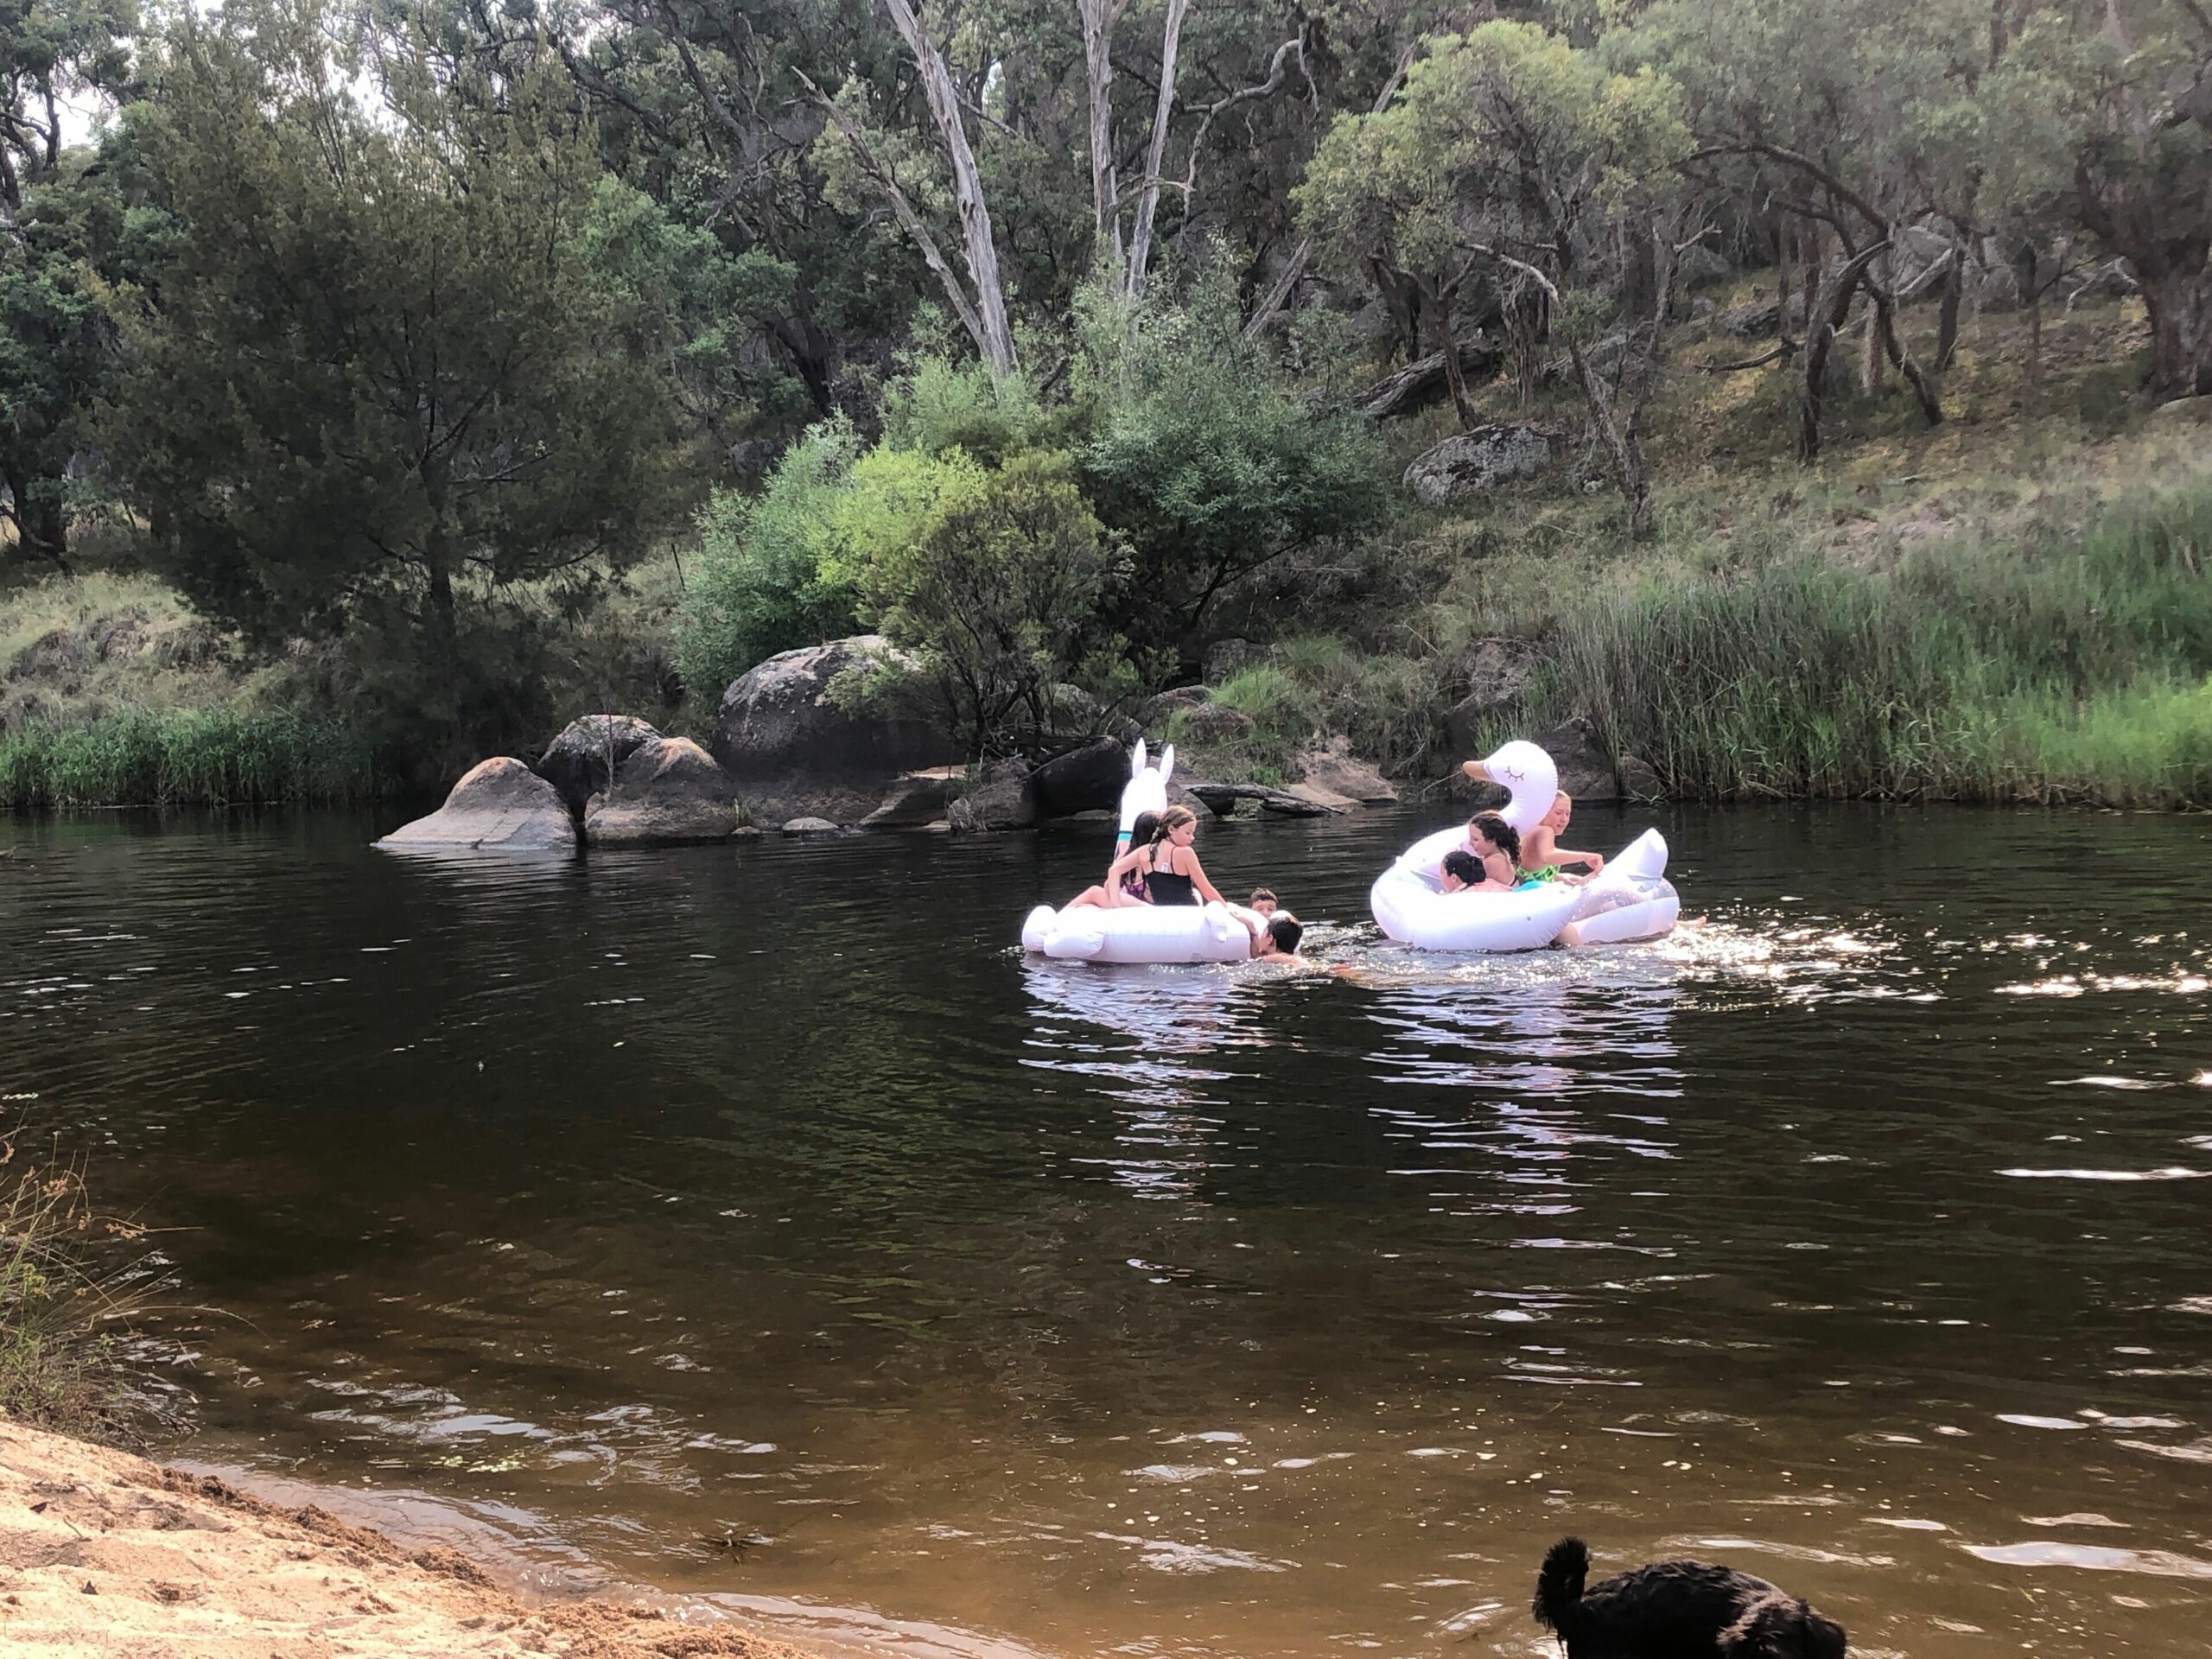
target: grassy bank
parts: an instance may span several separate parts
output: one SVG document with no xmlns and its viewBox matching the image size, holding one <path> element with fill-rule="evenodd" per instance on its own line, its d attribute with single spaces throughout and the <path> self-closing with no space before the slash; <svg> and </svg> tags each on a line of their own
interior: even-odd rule
<svg viewBox="0 0 2212 1659">
<path fill-rule="evenodd" d="M 39 721 L 0 738 L 0 808 L 37 810 L 98 807 L 359 803 L 388 791 L 371 745 L 334 720 L 268 712 L 180 709 L 105 715 L 77 728 L 58 729 Z"/>
<path fill-rule="evenodd" d="M 2021 318 L 1993 315 L 1976 321 L 1945 390 L 1950 419 L 1929 429 L 1897 395 L 1846 397 L 1820 467 L 1795 461 L 1788 375 L 1675 376 L 1650 419 L 1659 527 L 1649 541 L 1630 543 L 1611 492 L 1591 484 L 1594 458 L 1573 452 L 1547 475 L 1465 506 L 1414 512 L 1338 577 L 1347 595 L 1213 692 L 1253 718 L 1250 737 L 1198 756 L 1200 764 L 1280 770 L 1314 728 L 1341 731 L 1403 775 L 1441 771 L 1459 749 L 1586 717 L 1612 752 L 1648 761 L 1672 794 L 1692 798 L 1874 798 L 2166 806 L 2212 804 L 2212 428 L 2199 410 L 2146 412 L 2127 397 L 2142 352 L 2139 310 L 2124 302 L 2082 307 L 2048 329 L 2040 376 L 2024 376 Z M 1470 690 L 1479 644 L 1497 639 L 1532 665 L 1519 695 L 1483 717 L 1449 718 Z M 1485 415 L 1568 425 L 1565 410 L 1486 391 Z M 1692 327 L 1674 349 L 1681 360 L 1741 351 Z M 1450 428 L 1441 410 L 1401 436 L 1407 457 Z"/>
<path fill-rule="evenodd" d="M 35 810 L 118 807 L 353 804 L 438 789 L 481 755 L 429 753 L 378 738 L 377 718 L 358 691 L 359 669 L 333 646 L 259 654 L 190 611 L 165 583 L 128 568 L 128 547 L 119 550 L 124 568 L 40 578 L 0 588 L 0 810 Z M 637 713 L 668 729 L 685 729 L 667 650 L 681 572 L 672 558 L 633 571 L 591 617 L 556 632 L 544 663 L 543 701 L 560 715 L 613 708 Z M 551 729 L 513 733 L 512 747 L 532 755 Z M 702 702 L 710 722 L 715 699 Z"/>
<path fill-rule="evenodd" d="M 1870 798 L 2172 806 L 2212 803 L 2212 471 L 2118 497 L 2060 490 L 2018 514 L 1853 557 L 1815 522 L 1765 525 L 1757 550 L 1729 558 L 1695 541 L 1626 556 L 1555 590 L 1531 593 L 1525 572 L 1502 569 L 1473 602 L 1438 602 L 1412 620 L 1398 650 L 1372 651 L 1330 635 L 1294 639 L 1217 688 L 1216 698 L 1252 715 L 1255 734 L 1226 762 L 1274 766 L 1316 726 L 1349 729 L 1361 745 L 1414 772 L 1448 760 L 1447 710 L 1466 690 L 1466 666 L 1476 641 L 1501 637 L 1524 644 L 1534 664 L 1521 697 L 1471 722 L 1478 747 L 1582 715 L 1613 752 L 1646 760 L 1672 794 L 1694 798 Z"/>
</svg>

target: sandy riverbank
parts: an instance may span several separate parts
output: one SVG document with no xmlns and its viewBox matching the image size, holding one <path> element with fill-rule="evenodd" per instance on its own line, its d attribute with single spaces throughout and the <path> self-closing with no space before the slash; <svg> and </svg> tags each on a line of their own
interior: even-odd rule
<svg viewBox="0 0 2212 1659">
<path fill-rule="evenodd" d="M 563 1659 L 808 1659 L 800 1650 L 725 1624 L 692 1624 L 646 1604 L 603 1600 L 532 1605 L 512 1597 L 466 1556 L 445 1548 L 410 1549 L 314 1506 L 285 1509 L 239 1492 L 219 1479 L 162 1467 L 143 1458 L 0 1421 L 0 1651 L 70 1659 L 397 1659 L 401 1656 L 556 1656 Z"/>
</svg>

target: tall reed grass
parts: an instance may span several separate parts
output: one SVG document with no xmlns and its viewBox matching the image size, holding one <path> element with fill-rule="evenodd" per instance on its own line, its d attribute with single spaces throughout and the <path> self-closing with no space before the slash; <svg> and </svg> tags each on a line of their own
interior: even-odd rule
<svg viewBox="0 0 2212 1659">
<path fill-rule="evenodd" d="M 214 709 L 111 714 L 64 730 L 35 721 L 0 738 L 0 807 L 29 810 L 94 807 L 354 803 L 389 792 L 371 745 L 335 721 L 285 713 L 233 713 Z"/>
<path fill-rule="evenodd" d="M 2078 529 L 2055 517 L 2003 542 L 1976 537 L 1921 544 L 1882 568 L 1845 565 L 1811 552 L 1788 553 L 1745 571 L 1697 576 L 1670 569 L 1588 589 L 1561 607 L 1531 703 L 1537 720 L 1585 715 L 1616 751 L 1644 758 L 1674 793 L 1694 796 L 1872 797 L 2172 805 L 2212 801 L 2212 480 L 2111 505 Z"/>
</svg>

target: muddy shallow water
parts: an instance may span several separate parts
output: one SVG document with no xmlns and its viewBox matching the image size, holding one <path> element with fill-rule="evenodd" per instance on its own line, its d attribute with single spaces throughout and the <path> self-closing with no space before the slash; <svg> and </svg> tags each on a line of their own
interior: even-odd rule
<svg viewBox="0 0 2212 1659">
<path fill-rule="evenodd" d="M 415 861 L 372 854 L 355 817 L 1 823 L 0 1089 L 19 1128 L 86 1147 L 99 1196 L 153 1225 L 163 1282 L 143 1329 L 201 1403 L 195 1458 L 429 1494 L 626 1576 L 788 1615 L 800 1603 L 908 1623 L 904 1646 L 1223 1656 L 1544 1651 L 1524 1605 L 1544 1546 L 1579 1529 L 1610 1566 L 1675 1550 L 1722 1556 L 1810 1597 L 1872 1655 L 2212 1653 L 2212 955 L 2201 819 L 1853 810 L 1663 811 L 1686 905 L 1713 925 L 1662 946 L 1443 963 L 1383 948 L 1364 918 L 1368 876 L 1438 811 L 1206 829 L 1200 850 L 1224 889 L 1268 880 L 1318 928 L 1316 954 L 1366 976 L 1038 965 L 1007 948 L 1028 903 L 1093 879 L 1105 846 L 1096 827 L 975 842 L 912 836 L 607 856 L 572 864 Z M 1571 840 L 1612 847 L 1654 815 L 1584 812 Z"/>
</svg>

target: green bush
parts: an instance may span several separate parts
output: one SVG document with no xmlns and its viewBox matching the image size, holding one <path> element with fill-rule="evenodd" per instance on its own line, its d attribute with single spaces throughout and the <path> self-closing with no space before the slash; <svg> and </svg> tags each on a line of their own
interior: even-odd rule
<svg viewBox="0 0 2212 1659">
<path fill-rule="evenodd" d="M 1082 453 L 1086 491 L 1102 520 L 1127 541 L 1132 555 L 1129 582 L 1119 594 L 1116 626 L 1138 645 L 1173 652 L 1187 666 L 1198 661 L 1221 602 L 1268 564 L 1301 550 L 1355 536 L 1379 525 L 1389 503 L 1389 480 L 1369 422 L 1339 404 L 1291 396 L 1242 335 L 1233 296 L 1215 284 L 1197 289 L 1185 305 L 1158 304 L 1133 315 L 1112 310 L 1090 320 L 1079 391 L 1093 404 L 1096 435 Z"/>
<path fill-rule="evenodd" d="M 833 514 L 849 491 L 861 443 L 849 424 L 840 420 L 817 424 L 783 457 L 758 499 L 718 490 L 701 514 L 697 568 L 687 587 L 677 628 L 675 657 L 678 671 L 692 698 L 712 704 L 728 683 L 770 655 L 853 632 L 855 594 L 849 582 L 823 575 L 822 565 Z"/>
<path fill-rule="evenodd" d="M 869 556 L 858 578 L 865 609 L 890 640 L 913 653 L 946 721 L 980 753 L 1053 733 L 1068 713 L 1059 688 L 1071 683 L 1105 686 L 1120 643 L 1098 622 L 1099 600 L 1113 575 L 1116 553 L 1076 484 L 1071 458 L 1063 452 L 1031 451 L 1013 454 L 995 470 L 936 462 L 945 485 L 925 512 L 867 542 Z"/>
</svg>

